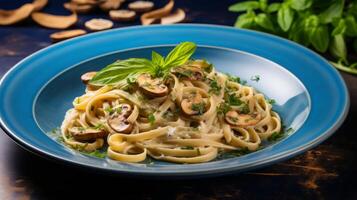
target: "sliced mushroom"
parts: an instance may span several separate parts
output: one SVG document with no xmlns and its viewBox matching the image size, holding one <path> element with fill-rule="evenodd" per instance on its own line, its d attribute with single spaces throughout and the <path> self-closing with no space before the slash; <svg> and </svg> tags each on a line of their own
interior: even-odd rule
<svg viewBox="0 0 357 200">
<path fill-rule="evenodd" d="M 105 130 L 98 129 L 92 128 L 74 127 L 73 127 L 69 129 L 69 133 L 73 136 L 74 139 L 81 141 L 89 141 L 94 140 L 98 138 L 102 138 L 106 136 L 107 134 Z"/>
<path fill-rule="evenodd" d="M 127 134 L 131 133 L 131 132 L 133 128 L 133 124 L 129 123 L 125 117 L 120 115 L 114 115 L 108 119 L 107 122 L 108 124 L 115 132 Z"/>
<path fill-rule="evenodd" d="M 118 9 L 123 1 L 124 0 L 107 0 L 105 1 L 99 5 L 100 9 L 104 11 L 114 10 Z"/>
<path fill-rule="evenodd" d="M 99 31 L 108 29 L 112 28 L 113 24 L 113 22 L 109 20 L 103 19 L 97 18 L 99 19 L 92 19 L 86 22 L 85 23 L 85 27 L 89 29 L 90 30 L 95 31 Z"/>
<path fill-rule="evenodd" d="M 39 11 L 41 10 L 47 5 L 48 1 L 49 0 L 34 0 L 33 3 L 34 7 L 34 11 Z"/>
<path fill-rule="evenodd" d="M 167 15 L 170 13 L 174 6 L 174 1 L 172 0 L 170 0 L 168 4 L 167 4 L 163 7 L 159 9 L 148 12 L 149 13 L 144 13 L 141 17 L 142 26 L 143 25 L 149 25 Z"/>
<path fill-rule="evenodd" d="M 79 29 L 74 29 L 76 30 L 71 30 L 56 32 L 50 35 L 50 39 L 51 38 L 53 42 L 56 42 L 64 40 L 75 37 L 86 34 L 87 32 L 85 30 Z"/>
<path fill-rule="evenodd" d="M 199 115 L 204 113 L 207 109 L 207 105 L 208 105 L 204 98 L 198 93 L 194 93 L 187 98 L 183 99 L 181 103 L 181 108 L 183 112 L 187 115 Z"/>
<path fill-rule="evenodd" d="M 175 12 L 167 16 L 161 18 L 161 24 L 171 24 L 178 23 L 184 21 L 184 20 L 186 16 L 185 12 L 181 9 L 177 9 Z"/>
<path fill-rule="evenodd" d="M 124 9 L 122 10 L 111 10 L 109 13 L 110 16 L 112 20 L 119 21 L 131 21 L 135 20 L 136 16 L 136 15 L 135 11 L 128 10 L 124 10 Z"/>
<path fill-rule="evenodd" d="M 78 13 L 82 13 L 80 14 L 91 12 L 89 11 L 93 10 L 94 6 L 89 4 L 78 4 L 71 2 L 66 2 L 68 3 L 64 3 L 64 7 L 68 10 Z"/>
<path fill-rule="evenodd" d="M 48 14 L 46 13 L 36 12 L 31 15 L 33 20 L 40 25 L 41 25 L 48 28 L 61 29 L 65 29 L 71 26 L 77 22 L 78 18 L 76 13 L 74 13 L 71 15 L 67 16 L 63 16 Z"/>
<path fill-rule="evenodd" d="M 70 0 L 74 3 L 84 5 L 96 5 L 102 2 L 102 0 Z"/>
<path fill-rule="evenodd" d="M 81 79 L 84 84 L 88 84 L 89 81 L 95 76 L 97 72 L 93 71 L 92 72 L 88 72 L 82 75 L 81 74 Z"/>
<path fill-rule="evenodd" d="M 122 116 L 126 118 L 127 117 L 131 114 L 132 111 L 132 107 L 128 104 L 120 104 L 117 110 L 117 114 L 120 116 Z"/>
<path fill-rule="evenodd" d="M 31 4 L 25 4 L 19 8 L 12 10 L 1 10 L 0 8 L 0 25 L 9 25 L 14 24 L 23 20 L 29 17 L 33 11 L 35 7 Z"/>
<path fill-rule="evenodd" d="M 244 127 L 248 126 L 252 126 L 258 123 L 261 119 L 261 115 L 259 114 L 240 114 L 236 111 L 230 110 L 232 111 L 228 111 L 225 115 L 225 118 L 226 122 L 232 125 L 237 126 Z"/>
<path fill-rule="evenodd" d="M 139 12 L 145 12 L 149 11 L 154 7 L 154 3 L 150 1 L 134 1 L 136 2 L 129 3 L 128 8 L 134 11 Z"/>
<path fill-rule="evenodd" d="M 169 90 L 168 91 L 168 87 L 164 84 L 162 79 L 160 78 L 153 78 L 148 74 L 142 74 L 137 78 L 137 82 L 139 87 L 144 94 L 151 97 L 161 97 L 167 95 Z"/>
<path fill-rule="evenodd" d="M 172 72 L 181 78 L 181 77 L 184 78 L 191 80 L 202 80 L 204 77 L 204 73 L 201 68 L 190 66 L 182 66 L 173 69 Z"/>
</svg>

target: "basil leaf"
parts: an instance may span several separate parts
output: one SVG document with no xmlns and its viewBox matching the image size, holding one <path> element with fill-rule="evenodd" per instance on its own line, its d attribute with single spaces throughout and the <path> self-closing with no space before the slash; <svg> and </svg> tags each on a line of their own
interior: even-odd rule
<svg viewBox="0 0 357 200">
<path fill-rule="evenodd" d="M 319 25 L 311 30 L 309 37 L 311 43 L 317 51 L 322 52 L 322 53 L 326 51 L 329 45 L 329 39 L 330 41 L 328 29 L 326 25 Z"/>
<path fill-rule="evenodd" d="M 304 26 L 306 19 L 299 19 L 295 22 L 294 22 L 292 26 L 290 31 L 289 32 L 289 39 L 290 39 L 296 42 L 304 45 L 307 46 L 310 44 L 309 35 L 309 34 L 308 30 Z"/>
<path fill-rule="evenodd" d="M 118 83 L 119 81 L 126 80 L 127 77 L 131 75 L 136 75 L 140 73 L 152 73 L 154 69 L 154 67 L 151 61 L 143 58 L 129 58 L 131 59 L 121 60 L 109 65 L 98 72 L 97 73 L 90 81 L 91 84 L 100 86 L 104 85 L 108 85 Z"/>
<path fill-rule="evenodd" d="M 294 17 L 294 11 L 287 5 L 289 4 L 283 4 L 279 10 L 278 13 L 277 17 L 277 21 L 282 30 L 285 32 L 289 30 L 293 21 Z"/>
<path fill-rule="evenodd" d="M 164 60 L 163 56 L 162 56 L 158 53 L 154 51 L 152 51 L 152 62 L 157 65 L 160 66 L 164 65 Z"/>
<path fill-rule="evenodd" d="M 345 20 L 344 19 L 340 19 L 337 25 L 333 30 L 332 32 L 332 36 L 340 35 L 345 33 L 347 27 L 346 26 Z"/>
<path fill-rule="evenodd" d="M 173 67 L 179 66 L 185 63 L 192 55 L 195 52 L 196 48 L 196 44 L 191 42 L 183 42 L 176 46 L 166 57 L 164 61 L 164 64 L 162 68 L 167 70 Z"/>
<path fill-rule="evenodd" d="M 269 5 L 267 9 L 268 13 L 271 13 L 276 12 L 280 9 L 281 5 L 281 3 L 273 3 Z"/>
<path fill-rule="evenodd" d="M 346 45 L 345 43 L 344 36 L 341 34 L 337 35 L 335 35 L 332 40 L 330 46 L 329 50 L 330 50 L 331 55 L 338 59 L 343 59 L 341 60 L 346 61 L 347 53 Z"/>
<path fill-rule="evenodd" d="M 247 29 L 255 27 L 255 16 L 256 16 L 254 12 L 252 11 L 250 11 L 246 13 L 241 15 L 237 18 L 237 20 L 235 24 L 235 27 L 242 28 L 247 28 Z"/>
<path fill-rule="evenodd" d="M 246 2 L 242 2 L 231 5 L 228 9 L 229 11 L 236 12 L 241 12 L 249 10 L 258 9 L 260 6 L 259 2 L 255 1 L 244 1 Z"/>
<path fill-rule="evenodd" d="M 263 28 L 269 31 L 274 32 L 275 32 L 275 29 L 273 23 L 268 15 L 264 13 L 261 13 L 257 15 L 254 19 L 257 24 Z"/>
<path fill-rule="evenodd" d="M 352 37 L 356 37 L 357 35 L 357 24 L 355 18 L 351 15 L 349 15 L 345 18 L 346 30 L 345 34 L 348 36 Z"/>
<path fill-rule="evenodd" d="M 268 0 L 259 0 L 259 6 L 261 10 L 265 12 L 267 8 L 268 4 L 267 6 Z"/>
<path fill-rule="evenodd" d="M 301 11 L 311 7 L 312 3 L 312 0 L 292 0 L 291 2 L 291 6 L 290 4 L 291 8 L 292 8 L 298 11 Z"/>
<path fill-rule="evenodd" d="M 331 23 L 334 18 L 341 17 L 342 15 L 345 1 L 343 0 L 336 0 L 334 3 L 329 6 L 326 10 L 322 12 L 319 16 L 321 23 L 328 24 L 326 23 Z"/>
</svg>

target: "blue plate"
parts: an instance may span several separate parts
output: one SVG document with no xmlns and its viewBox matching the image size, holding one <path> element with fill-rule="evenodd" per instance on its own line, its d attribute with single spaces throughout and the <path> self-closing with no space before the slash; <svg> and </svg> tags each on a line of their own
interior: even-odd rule
<svg viewBox="0 0 357 200">
<path fill-rule="evenodd" d="M 5 132 L 19 144 L 32 151 L 73 164 L 126 174 L 133 174 L 165 176 L 219 175 L 230 172 L 248 170 L 274 163 L 301 153 L 327 139 L 341 124 L 346 116 L 349 105 L 348 93 L 344 82 L 338 72 L 325 60 L 315 53 L 295 43 L 267 34 L 221 26 L 185 24 L 177 25 L 122 28 L 92 34 L 62 42 L 51 46 L 33 54 L 16 65 L 0 81 L 0 123 Z M 174 45 L 183 41 L 191 41 L 197 43 L 199 47 L 194 55 L 195 58 L 204 58 L 212 62 L 218 70 L 239 76 L 270 98 L 275 99 L 276 103 L 274 109 L 281 114 L 284 124 L 296 130 L 283 140 L 254 153 L 239 157 L 214 161 L 208 163 L 187 165 L 158 162 L 151 164 L 129 164 L 88 156 L 72 150 L 50 138 L 46 133 L 61 124 L 66 110 L 70 108 L 73 98 L 80 95 L 85 91 L 79 79 L 81 74 L 88 71 L 97 70 L 118 59 L 134 57 L 150 57 L 152 49 L 165 55 Z M 256 82 L 250 79 L 256 75 L 260 75 L 260 81 Z"/>
</svg>

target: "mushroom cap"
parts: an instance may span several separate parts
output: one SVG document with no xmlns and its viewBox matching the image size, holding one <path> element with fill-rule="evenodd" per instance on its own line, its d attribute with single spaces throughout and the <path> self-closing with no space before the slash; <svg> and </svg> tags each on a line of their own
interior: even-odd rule
<svg viewBox="0 0 357 200">
<path fill-rule="evenodd" d="M 163 83 L 162 79 L 158 78 L 153 79 L 149 74 L 142 74 L 137 78 L 137 82 L 142 92 L 146 95 L 152 97 L 161 97 L 167 95 L 169 91 L 168 87 L 164 84 Z"/>
<path fill-rule="evenodd" d="M 88 21 L 85 22 L 85 27 L 89 29 L 90 30 L 95 31 L 99 31 L 109 29 L 113 27 L 113 22 L 109 20 L 105 19 L 97 18 L 99 19 L 92 19 Z"/>
<path fill-rule="evenodd" d="M 172 72 L 184 78 L 186 78 L 190 80 L 202 80 L 204 77 L 204 73 L 202 69 L 198 67 L 186 65 L 184 66 L 178 67 L 173 69 Z"/>
<path fill-rule="evenodd" d="M 110 127 L 116 132 L 121 133 L 128 134 L 132 131 L 133 127 L 133 124 L 129 123 L 125 117 L 121 115 L 114 115 L 108 119 L 107 122 Z"/>
<path fill-rule="evenodd" d="M 93 71 L 89 72 L 88 72 L 82 75 L 81 74 L 81 79 L 84 84 L 88 84 L 91 79 L 95 76 L 97 72 Z"/>
<path fill-rule="evenodd" d="M 150 10 L 154 7 L 154 3 L 150 1 L 144 1 L 138 0 L 140 1 L 134 1 L 136 2 L 129 3 L 128 8 L 134 11 L 139 12 L 146 12 Z"/>
<path fill-rule="evenodd" d="M 188 96 L 188 98 L 183 99 L 181 103 L 181 108 L 185 115 L 194 115 L 203 114 L 207 109 L 207 105 L 208 105 L 206 101 L 207 99 L 202 98 L 202 96 L 198 93 L 196 93 L 196 94 Z"/>
<path fill-rule="evenodd" d="M 247 126 L 252 126 L 258 123 L 261 119 L 261 115 L 259 114 L 240 114 L 236 111 L 232 110 L 230 111 L 229 111 L 225 114 L 225 118 L 226 122 L 234 126 L 246 127 Z"/>
<path fill-rule="evenodd" d="M 121 104 L 119 105 L 120 111 L 120 113 L 116 113 L 119 115 L 124 117 L 128 117 L 131 113 L 132 112 L 132 108 L 131 105 L 127 104 L 123 103 L 125 104 Z"/>
<path fill-rule="evenodd" d="M 89 141 L 94 140 L 98 138 L 102 138 L 106 136 L 107 134 L 105 130 L 92 128 L 73 127 L 69 129 L 70 134 L 74 137 L 73 138 L 79 141 Z"/>
<path fill-rule="evenodd" d="M 131 10 L 128 10 L 123 9 L 119 10 L 113 10 L 109 11 L 109 14 L 112 20 L 121 21 L 131 21 L 135 19 L 136 17 L 136 12 Z"/>
</svg>

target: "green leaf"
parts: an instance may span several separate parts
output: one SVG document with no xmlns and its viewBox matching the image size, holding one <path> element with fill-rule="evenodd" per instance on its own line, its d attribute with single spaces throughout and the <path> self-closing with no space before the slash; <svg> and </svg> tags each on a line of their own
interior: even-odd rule
<svg viewBox="0 0 357 200">
<path fill-rule="evenodd" d="M 229 11 L 234 12 L 242 12 L 244 11 L 258 9 L 260 7 L 260 3 L 257 1 L 244 1 L 246 2 L 242 2 L 231 5 L 228 9 Z"/>
<path fill-rule="evenodd" d="M 336 0 L 334 3 L 329 6 L 326 10 L 322 12 L 319 16 L 321 23 L 325 24 L 330 23 L 331 23 L 334 18 L 337 18 L 342 16 L 344 5 L 345 1 L 343 0 Z"/>
<path fill-rule="evenodd" d="M 252 11 L 241 15 L 237 18 L 237 20 L 235 24 L 235 27 L 242 28 L 248 28 L 246 29 L 253 28 L 255 25 L 255 16 L 256 16 L 254 12 L 253 13 Z"/>
<path fill-rule="evenodd" d="M 311 30 L 309 37 L 311 43 L 317 51 L 322 52 L 322 53 L 326 51 L 329 45 L 329 39 L 330 41 L 328 29 L 326 25 L 319 25 Z"/>
<path fill-rule="evenodd" d="M 256 24 L 257 24 L 261 27 L 269 31 L 274 32 L 275 30 L 273 23 L 268 15 L 264 13 L 261 13 L 257 15 L 254 19 Z"/>
<path fill-rule="evenodd" d="M 152 51 L 152 62 L 157 65 L 159 66 L 163 66 L 164 64 L 164 60 L 163 56 L 162 56 L 158 53 L 154 51 Z"/>
<path fill-rule="evenodd" d="M 346 26 L 345 20 L 344 19 L 340 19 L 337 25 L 333 30 L 331 35 L 333 36 L 340 35 L 344 34 L 346 30 L 347 27 Z"/>
<path fill-rule="evenodd" d="M 265 12 L 268 6 L 268 0 L 259 0 L 259 6 L 261 10 Z"/>
<path fill-rule="evenodd" d="M 129 58 L 131 59 L 121 60 L 109 65 L 101 70 L 91 79 L 90 83 L 94 85 L 98 85 L 98 86 L 114 84 L 120 81 L 125 80 L 128 76 L 132 75 L 136 75 L 140 73 L 148 73 L 152 72 L 154 67 L 151 61 L 143 58 Z"/>
<path fill-rule="evenodd" d="M 152 126 L 154 124 L 156 119 L 155 118 L 155 117 L 151 112 L 149 116 L 148 115 L 148 120 Z"/>
<path fill-rule="evenodd" d="M 162 68 L 165 70 L 167 70 L 173 67 L 179 66 L 182 65 L 188 61 L 196 49 L 196 44 L 191 42 L 183 42 L 176 46 L 166 57 L 164 61 L 165 64 L 164 65 Z"/>
<path fill-rule="evenodd" d="M 283 4 L 279 10 L 278 13 L 277 17 L 277 21 L 279 25 L 284 32 L 287 32 L 289 30 L 294 19 L 294 11 L 287 5 L 289 4 Z"/>
<path fill-rule="evenodd" d="M 301 11 L 311 7 L 313 1 L 311 0 L 291 0 L 291 6 L 290 4 L 291 8 L 292 8 L 298 11 Z"/>
<path fill-rule="evenodd" d="M 348 15 L 345 19 L 346 29 L 345 34 L 348 36 L 352 37 L 356 37 L 357 35 L 357 23 L 355 19 L 352 15 Z"/>
<path fill-rule="evenodd" d="M 337 35 L 335 35 L 332 39 L 331 43 L 329 48 L 331 55 L 338 59 L 341 59 L 342 61 L 346 61 L 347 53 L 346 45 L 345 43 L 344 36 L 341 34 Z"/>
<path fill-rule="evenodd" d="M 295 22 L 294 22 L 292 26 L 290 31 L 289 32 L 289 39 L 290 39 L 296 42 L 304 45 L 307 46 L 310 44 L 309 35 L 308 30 L 306 30 L 304 25 L 306 20 L 307 19 L 299 19 Z"/>
<path fill-rule="evenodd" d="M 271 13 L 276 12 L 280 9 L 281 5 L 281 3 L 273 3 L 269 5 L 267 9 L 268 13 Z"/>
</svg>

